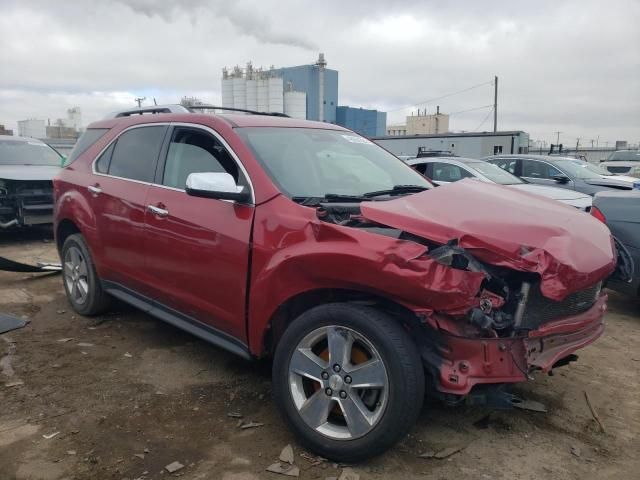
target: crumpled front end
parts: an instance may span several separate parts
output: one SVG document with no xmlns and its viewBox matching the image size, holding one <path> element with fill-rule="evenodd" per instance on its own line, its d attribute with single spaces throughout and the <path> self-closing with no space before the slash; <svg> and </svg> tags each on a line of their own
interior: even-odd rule
<svg viewBox="0 0 640 480">
<path fill-rule="evenodd" d="M 53 223 L 53 186 L 51 181 L 39 180 L 8 180 L 0 179 L 0 229 Z"/>
</svg>

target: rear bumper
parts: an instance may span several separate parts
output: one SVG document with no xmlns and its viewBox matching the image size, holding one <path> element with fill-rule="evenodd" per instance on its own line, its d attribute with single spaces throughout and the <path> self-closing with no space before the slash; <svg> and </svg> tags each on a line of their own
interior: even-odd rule
<svg viewBox="0 0 640 480">
<path fill-rule="evenodd" d="M 438 380 L 435 387 L 439 392 L 466 396 L 475 385 L 483 384 L 514 383 L 526 381 L 529 373 L 538 370 L 548 372 L 561 359 L 595 341 L 603 333 L 604 327 L 603 318 L 606 308 L 607 294 L 602 294 L 590 309 L 578 315 L 568 317 L 543 324 L 539 329 L 529 332 L 527 336 L 500 338 L 466 338 L 443 333 L 439 340 L 436 349 L 423 356 L 427 366 Z"/>
</svg>

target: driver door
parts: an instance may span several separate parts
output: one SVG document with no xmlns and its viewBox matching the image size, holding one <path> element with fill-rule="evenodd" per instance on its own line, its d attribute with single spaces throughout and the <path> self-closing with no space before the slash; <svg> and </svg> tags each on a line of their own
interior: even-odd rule
<svg viewBox="0 0 640 480">
<path fill-rule="evenodd" d="M 209 129 L 195 126 L 174 126 L 168 136 L 169 140 L 161 157 L 155 183 L 148 188 L 145 217 L 145 235 L 146 267 L 154 299 L 166 310 L 188 322 L 196 320 L 220 332 L 246 343 L 245 308 L 251 229 L 255 206 L 230 201 L 190 196 L 185 191 L 186 179 L 191 172 L 226 172 L 232 175 L 238 184 L 250 188 L 247 180 L 237 162 L 219 136 Z"/>
</svg>

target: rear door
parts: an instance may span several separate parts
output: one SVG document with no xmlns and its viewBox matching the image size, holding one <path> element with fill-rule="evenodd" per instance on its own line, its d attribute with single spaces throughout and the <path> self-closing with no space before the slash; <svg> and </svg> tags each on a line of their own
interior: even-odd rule
<svg viewBox="0 0 640 480">
<path fill-rule="evenodd" d="M 96 216 L 97 236 L 100 240 L 98 247 L 100 252 L 101 266 L 100 276 L 104 279 L 143 293 L 145 289 L 144 250 L 144 232 L 145 202 L 150 183 L 154 177 L 160 150 L 168 125 L 141 125 L 124 131 L 95 161 L 93 181 L 88 187 L 94 212 Z"/>
<path fill-rule="evenodd" d="M 207 324 L 214 332 L 246 343 L 245 306 L 249 265 L 250 241 L 254 210 L 253 204 L 241 204 L 229 201 L 189 196 L 185 191 L 186 179 L 191 172 L 226 172 L 231 174 L 238 184 L 252 189 L 247 175 L 238 159 L 221 137 L 211 129 L 194 125 L 175 125 L 169 133 L 169 141 L 161 160 L 154 185 L 150 186 L 147 201 L 145 242 L 146 266 L 153 298 L 172 314 L 187 322 L 194 320 Z"/>
</svg>

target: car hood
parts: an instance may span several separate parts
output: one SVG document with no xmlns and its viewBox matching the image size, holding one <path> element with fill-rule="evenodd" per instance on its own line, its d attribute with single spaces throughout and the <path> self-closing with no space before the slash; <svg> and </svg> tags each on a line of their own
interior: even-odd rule
<svg viewBox="0 0 640 480">
<path fill-rule="evenodd" d="M 0 179 L 11 180 L 39 181 L 46 180 L 52 180 L 55 175 L 59 172 L 60 167 L 56 166 L 40 165 L 0 165 Z"/>
<path fill-rule="evenodd" d="M 540 288 L 545 297 L 560 301 L 571 293 L 588 288 L 607 277 L 615 268 L 616 261 L 612 239 L 608 228 L 593 217 L 554 200 L 550 200 L 502 186 L 463 179 L 445 188 L 438 188 L 388 201 L 361 203 L 362 216 L 371 221 L 402 230 L 440 244 L 453 241 L 480 260 L 493 265 L 539 274 L 541 279 Z"/>
<path fill-rule="evenodd" d="M 517 184 L 508 186 L 515 188 L 521 191 L 527 192 L 556 200 L 575 200 L 585 198 L 590 198 L 588 195 L 568 189 L 532 184 Z"/>
<path fill-rule="evenodd" d="M 613 175 L 609 176 L 603 176 L 604 179 L 611 179 L 617 182 L 621 182 L 633 185 L 635 183 L 639 181 L 640 180 L 636 177 L 629 176 L 623 175 Z"/>
<path fill-rule="evenodd" d="M 586 183 L 590 185 L 601 186 L 623 189 L 632 189 L 632 184 L 626 181 L 623 181 L 616 179 L 613 177 L 602 176 L 601 178 L 594 179 L 590 179 L 582 180 Z"/>
</svg>

